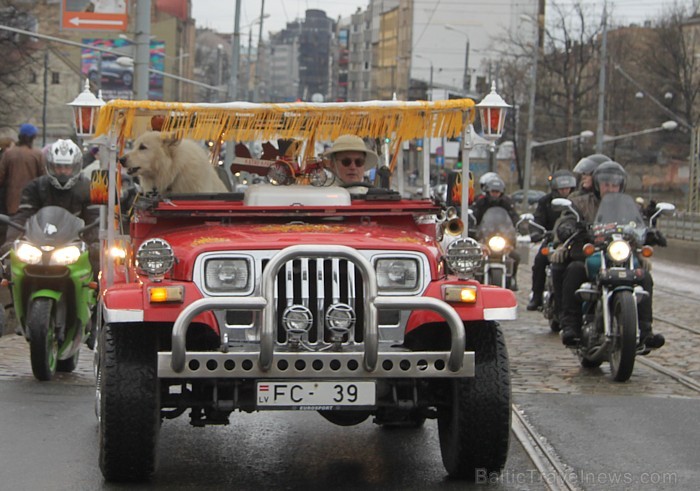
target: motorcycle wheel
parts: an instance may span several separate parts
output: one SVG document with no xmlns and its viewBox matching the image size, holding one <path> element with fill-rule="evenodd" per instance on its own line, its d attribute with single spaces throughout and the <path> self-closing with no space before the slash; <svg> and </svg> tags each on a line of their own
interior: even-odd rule
<svg viewBox="0 0 700 491">
<path fill-rule="evenodd" d="M 67 359 L 63 360 L 57 360 L 57 372 L 64 372 L 69 373 L 74 371 L 77 367 L 79 358 L 80 350 L 78 350 L 74 355 Z"/>
<path fill-rule="evenodd" d="M 157 332 L 138 324 L 133 326 L 119 326 L 103 325 L 100 335 L 99 347 L 102 358 L 100 362 L 98 396 L 100 407 L 99 430 L 99 466 L 106 481 L 139 481 L 147 479 L 154 471 L 156 466 L 156 452 L 161 420 L 160 413 L 160 391 L 157 373 Z"/>
<path fill-rule="evenodd" d="M 632 373 L 634 366 L 636 351 L 637 323 L 637 314 L 636 303 L 632 293 L 628 291 L 616 293 L 613 300 L 611 321 L 612 325 L 612 343 L 610 353 L 610 365 L 612 378 L 616 381 L 623 382 L 629 379 Z"/>
<path fill-rule="evenodd" d="M 511 420 L 511 393 L 508 356 L 504 336 L 496 323 L 487 323 L 487 325 L 467 326 L 467 350 L 475 350 L 475 377 L 447 381 L 447 400 L 438 407 L 438 431 L 443 464 L 451 477 L 475 480 L 478 471 L 500 472 L 505 464 L 508 452 Z"/>
<path fill-rule="evenodd" d="M 53 313 L 54 300 L 47 298 L 36 298 L 30 305 L 27 314 L 27 329 L 29 333 L 30 355 L 32 371 L 36 379 L 42 381 L 47 381 L 51 380 L 57 369 L 58 342 L 55 336 Z"/>
</svg>

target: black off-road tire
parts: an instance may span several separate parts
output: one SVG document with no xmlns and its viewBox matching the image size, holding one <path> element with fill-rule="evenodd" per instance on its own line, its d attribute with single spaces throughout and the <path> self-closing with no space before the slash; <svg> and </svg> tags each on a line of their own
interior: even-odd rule
<svg viewBox="0 0 700 491">
<path fill-rule="evenodd" d="M 99 347 L 102 358 L 100 365 L 98 396 L 100 404 L 100 448 L 99 463 L 104 478 L 109 481 L 139 481 L 147 479 L 155 471 L 157 444 L 160 426 L 160 397 L 157 373 L 157 343 L 155 331 L 140 325 L 132 326 L 104 325 L 100 334 Z"/>
<path fill-rule="evenodd" d="M 29 333 L 30 355 L 32 371 L 36 379 L 42 381 L 50 381 L 56 373 L 58 347 L 54 329 L 53 314 L 54 300 L 47 298 L 37 298 L 30 303 L 27 314 L 26 326 Z"/>
<path fill-rule="evenodd" d="M 508 452 L 511 421 L 511 391 L 508 356 L 504 336 L 497 323 L 487 322 L 473 326 L 466 323 L 467 339 L 467 350 L 474 349 L 476 358 L 475 377 L 450 381 L 447 404 L 438 408 L 438 428 L 443 463 L 450 477 L 474 480 L 483 473 L 487 475 L 500 472 L 505 464 Z"/>
<path fill-rule="evenodd" d="M 612 325 L 613 343 L 610 353 L 610 366 L 612 379 L 619 382 L 627 381 L 632 375 L 635 361 L 637 341 L 638 317 L 635 299 L 631 291 L 623 291 L 615 294 L 613 301 L 611 319 Z"/>
</svg>

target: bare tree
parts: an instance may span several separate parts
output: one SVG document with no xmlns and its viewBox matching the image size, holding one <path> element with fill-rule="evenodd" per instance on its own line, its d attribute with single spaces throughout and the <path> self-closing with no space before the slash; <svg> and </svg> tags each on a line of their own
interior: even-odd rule
<svg viewBox="0 0 700 491">
<path fill-rule="evenodd" d="M 27 105 L 27 101 L 40 99 L 40 95 L 31 92 L 28 87 L 29 82 L 43 74 L 37 67 L 42 67 L 43 45 L 35 38 L 0 29 L 0 57 L 3 61 L 0 65 L 0 127 L 15 127 L 17 122 L 14 116 L 16 112 Z M 30 31 L 36 31 L 38 20 L 28 9 L 14 5 L 18 2 L 0 0 L 0 24 Z"/>
</svg>

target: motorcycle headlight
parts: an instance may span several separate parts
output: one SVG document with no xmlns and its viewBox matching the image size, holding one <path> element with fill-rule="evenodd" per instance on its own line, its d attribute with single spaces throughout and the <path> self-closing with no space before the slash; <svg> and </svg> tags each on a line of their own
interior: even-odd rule
<svg viewBox="0 0 700 491">
<path fill-rule="evenodd" d="M 172 268 L 174 264 L 174 253 L 172 248 L 168 242 L 162 239 L 156 238 L 147 240 L 141 244 L 136 254 L 136 264 L 141 270 L 149 275 L 156 276 L 162 276 Z"/>
<path fill-rule="evenodd" d="M 623 240 L 613 240 L 609 245 L 607 249 L 607 253 L 612 260 L 616 262 L 621 262 L 625 261 L 630 257 L 631 251 L 630 245 L 627 241 Z"/>
<path fill-rule="evenodd" d="M 73 264 L 77 262 L 81 255 L 81 251 L 80 248 L 74 245 L 65 247 L 56 250 L 52 253 L 49 264 L 52 265 L 58 265 L 63 266 Z"/>
<path fill-rule="evenodd" d="M 496 235 L 488 239 L 488 245 L 489 249 L 493 252 L 498 253 L 502 252 L 505 248 L 507 244 L 506 239 L 500 236 Z"/>
<path fill-rule="evenodd" d="M 248 290 L 250 275 L 250 268 L 249 263 L 246 259 L 240 258 L 215 259 L 207 260 L 205 264 L 205 287 L 210 291 L 218 293 L 227 292 L 244 292 Z"/>
<path fill-rule="evenodd" d="M 376 265 L 376 271 L 379 290 L 402 291 L 411 291 L 416 289 L 418 285 L 418 263 L 416 259 L 404 258 L 386 258 L 377 260 Z"/>
<path fill-rule="evenodd" d="M 36 247 L 30 244 L 25 242 L 21 242 L 16 246 L 15 250 L 15 254 L 18 260 L 26 264 L 40 264 L 42 257 L 42 251 Z"/>
<path fill-rule="evenodd" d="M 467 276 L 480 267 L 483 259 L 482 250 L 480 246 L 474 239 L 468 238 L 462 238 L 456 240 L 449 245 L 446 258 L 447 264 L 450 270 L 455 274 L 459 276 Z"/>
</svg>

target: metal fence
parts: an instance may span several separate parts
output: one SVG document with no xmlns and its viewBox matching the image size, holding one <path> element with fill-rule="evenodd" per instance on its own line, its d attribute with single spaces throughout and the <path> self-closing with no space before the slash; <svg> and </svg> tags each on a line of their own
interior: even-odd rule
<svg viewBox="0 0 700 491">
<path fill-rule="evenodd" d="M 669 238 L 693 241 L 700 241 L 700 214 L 682 211 L 678 211 L 672 216 L 668 216 L 660 217 L 658 221 L 658 228 Z"/>
</svg>

